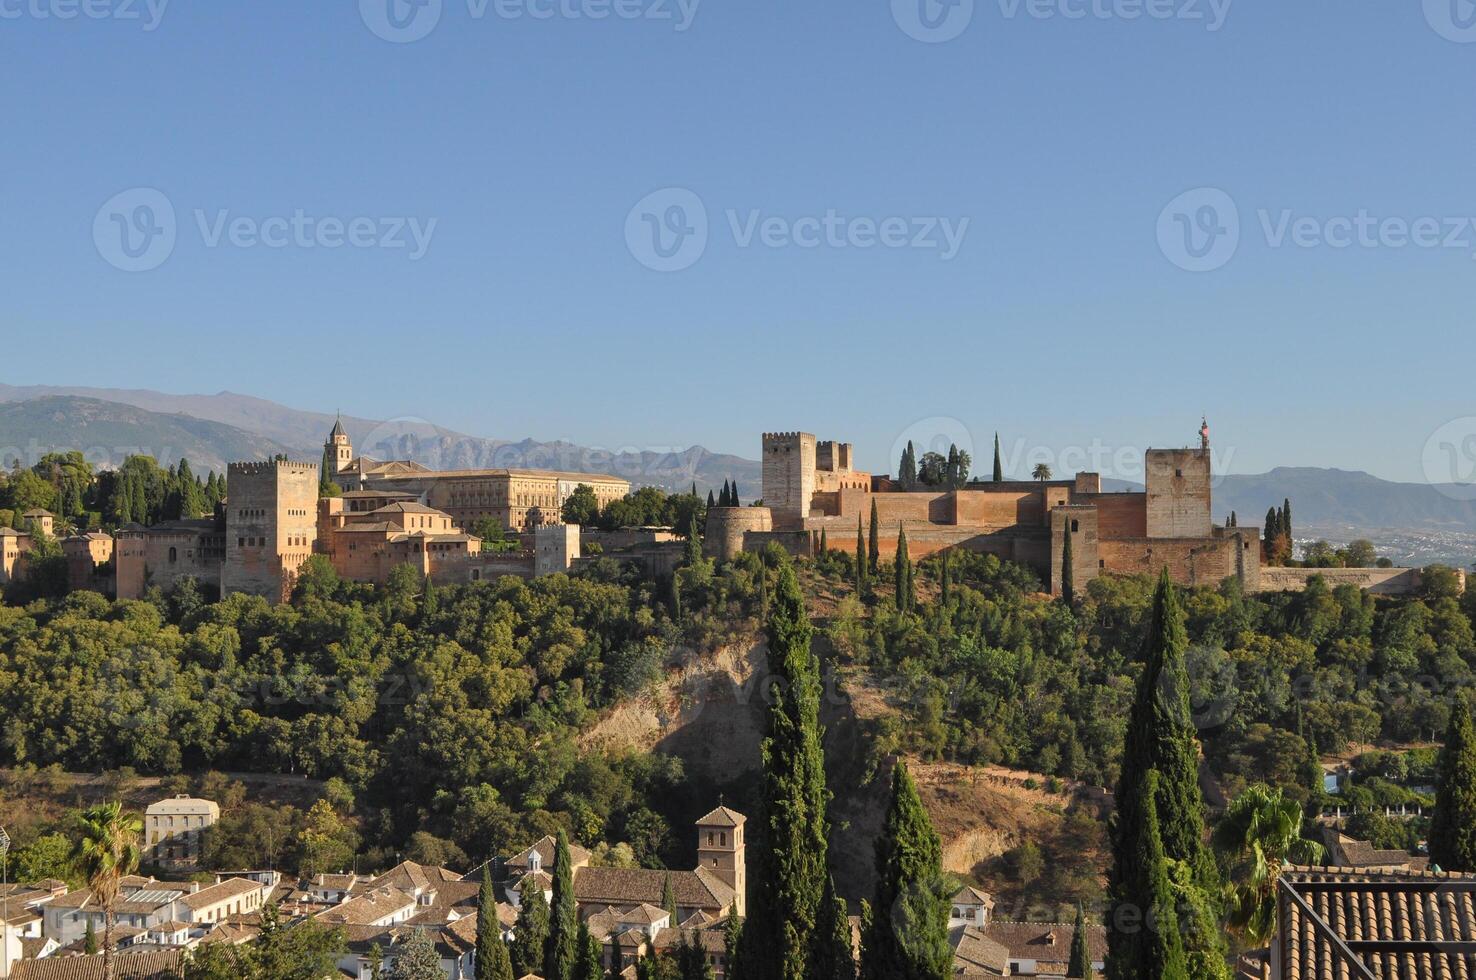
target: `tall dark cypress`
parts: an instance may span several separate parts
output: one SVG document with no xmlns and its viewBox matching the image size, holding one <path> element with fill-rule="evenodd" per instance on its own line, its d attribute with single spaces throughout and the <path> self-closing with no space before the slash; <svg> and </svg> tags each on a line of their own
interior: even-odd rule
<svg viewBox="0 0 1476 980">
<path fill-rule="evenodd" d="M 513 980 L 512 967 L 508 950 L 502 938 L 500 925 L 497 914 L 497 903 L 489 868 L 485 868 L 479 897 L 474 976 L 475 980 Z"/>
<path fill-rule="evenodd" d="M 1292 519 L 1292 510 L 1289 498 L 1284 498 L 1281 521 L 1281 528 L 1282 532 L 1290 541 L 1294 536 L 1294 531 Z"/>
<path fill-rule="evenodd" d="M 852 935 L 846 904 L 836 893 L 833 876 L 827 875 L 821 901 L 811 961 L 810 980 L 856 980 L 856 967 L 852 943 Z"/>
<path fill-rule="evenodd" d="M 1070 956 L 1066 976 L 1075 980 L 1094 980 L 1095 976 L 1088 938 L 1088 930 L 1083 906 L 1079 901 Z"/>
<path fill-rule="evenodd" d="M 710 488 L 708 496 L 707 505 L 708 509 L 714 508 L 717 504 L 713 491 Z"/>
<path fill-rule="evenodd" d="M 1446 872 L 1476 872 L 1476 733 L 1473 728 L 1470 709 L 1463 698 L 1458 696 L 1452 705 L 1450 728 L 1439 758 L 1437 798 L 1429 835 L 1430 860 Z"/>
<path fill-rule="evenodd" d="M 1003 482 L 1003 472 L 999 436 L 996 431 L 994 439 L 993 482 Z"/>
<path fill-rule="evenodd" d="M 574 980 L 574 973 L 579 954 L 577 938 L 579 920 L 573 886 L 573 872 L 567 837 L 560 829 L 556 842 L 553 882 L 553 895 L 550 913 L 550 928 L 544 961 L 544 980 Z"/>
<path fill-rule="evenodd" d="M 821 528 L 819 550 L 822 556 L 828 553 L 829 549 L 828 544 L 828 538 L 826 529 Z"/>
<path fill-rule="evenodd" d="M 545 948 L 549 933 L 549 906 L 542 889 L 534 886 L 523 895 L 514 929 L 514 937 L 509 951 L 513 962 L 513 972 L 520 977 L 544 968 Z"/>
<path fill-rule="evenodd" d="M 880 544 L 878 510 L 875 498 L 873 498 L 871 505 L 869 531 L 869 541 L 867 553 L 870 574 L 874 575 L 878 572 L 880 555 Z"/>
<path fill-rule="evenodd" d="M 960 471 L 960 458 L 956 444 L 951 444 L 947 458 L 945 476 L 945 485 L 951 488 L 958 488 L 962 482 L 959 477 Z"/>
<path fill-rule="evenodd" d="M 695 510 L 690 518 L 684 548 L 684 562 L 689 568 L 702 560 L 702 537 Z"/>
<path fill-rule="evenodd" d="M 864 598 L 867 591 L 869 566 L 866 554 L 866 543 L 861 519 L 858 514 L 858 523 L 855 556 L 855 582 L 858 598 Z"/>
<path fill-rule="evenodd" d="M 811 649 L 812 629 L 792 563 L 785 561 L 780 565 L 767 619 L 768 655 L 768 701 L 765 738 L 762 743 L 763 824 L 766 846 L 758 852 L 759 870 L 752 877 L 757 892 L 744 931 L 744 980 L 804 980 L 827 869 L 829 795 L 825 782 L 822 730 L 819 723 L 820 673 L 818 660 Z"/>
<path fill-rule="evenodd" d="M 946 607 L 950 599 L 951 587 L 950 552 L 946 547 L 941 554 L 941 602 Z"/>
<path fill-rule="evenodd" d="M 1148 842 L 1147 818 L 1141 808 L 1121 804 L 1112 829 L 1114 862 L 1110 877 L 1111 901 L 1116 908 L 1149 909 L 1141 865 L 1151 848 L 1188 865 L 1195 885 L 1208 895 L 1219 892 L 1218 871 L 1204 839 L 1204 811 L 1198 784 L 1198 746 L 1190 715 L 1188 677 L 1184 657 L 1187 639 L 1176 590 L 1164 570 L 1156 588 L 1135 701 L 1129 716 L 1117 800 L 1128 801 L 1152 794 L 1153 842 Z M 1223 953 L 1221 936 L 1201 923 L 1195 928 L 1195 949 L 1208 952 L 1210 958 Z M 1119 949 L 1136 946 L 1139 939 L 1115 928 L 1111 933 L 1114 960 L 1121 960 Z M 1129 971 L 1114 974 L 1114 980 L 1139 976 Z"/>
<path fill-rule="evenodd" d="M 894 767 L 891 800 L 876 847 L 877 886 L 864 951 L 863 976 L 877 980 L 944 980 L 952 975 L 953 952 L 949 942 L 949 892 L 941 868 L 941 845 L 905 765 L 899 760 Z"/>
<path fill-rule="evenodd" d="M 1147 771 L 1141 784 L 1143 791 L 1129 798 L 1119 798 L 1119 815 L 1140 829 L 1133 840 L 1135 851 L 1125 870 L 1126 877 L 1121 881 L 1113 917 L 1124 925 L 1112 930 L 1108 967 L 1108 980 L 1190 980 L 1178 913 L 1168 871 L 1155 801 L 1158 779 L 1157 772 Z"/>
<path fill-rule="evenodd" d="M 575 980 L 605 980 L 602 943 L 589 932 L 587 922 L 580 920 L 576 941 L 579 951 L 579 960 L 575 973 Z"/>
<path fill-rule="evenodd" d="M 1064 522 L 1064 533 L 1061 572 L 1061 590 L 1062 600 L 1068 605 L 1074 604 L 1074 598 L 1073 537 L 1070 518 L 1066 518 Z"/>
<path fill-rule="evenodd" d="M 912 573 L 905 530 L 899 525 L 898 543 L 894 563 L 895 604 L 899 612 L 909 612 L 913 608 L 915 597 L 912 586 Z"/>
<path fill-rule="evenodd" d="M 1201 885 L 1214 885 L 1214 862 L 1204 838 L 1204 808 L 1198 782 L 1199 748 L 1190 710 L 1188 673 L 1185 658 L 1188 641 L 1177 591 L 1165 569 L 1156 588 L 1135 701 L 1130 713 L 1119 782 L 1125 794 L 1139 790 L 1149 770 L 1158 772 L 1156 804 L 1164 851 L 1169 858 L 1189 863 Z"/>
<path fill-rule="evenodd" d="M 746 980 L 741 959 L 741 954 L 743 943 L 744 924 L 737 911 L 737 903 L 732 903 L 729 907 L 724 929 L 725 955 L 725 980 Z"/>
<path fill-rule="evenodd" d="M 735 478 L 732 482 L 730 506 L 735 507 L 741 507 L 741 502 L 739 488 Z"/>
<path fill-rule="evenodd" d="M 910 439 L 903 453 L 899 469 L 899 481 L 905 490 L 911 490 L 916 487 L 918 476 L 916 455 L 913 444 Z"/>
</svg>

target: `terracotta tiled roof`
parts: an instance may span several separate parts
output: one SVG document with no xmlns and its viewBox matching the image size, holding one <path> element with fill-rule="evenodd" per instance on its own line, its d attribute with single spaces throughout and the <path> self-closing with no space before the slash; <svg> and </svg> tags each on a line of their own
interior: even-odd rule
<svg viewBox="0 0 1476 980">
<path fill-rule="evenodd" d="M 1009 969 L 1009 951 L 1003 946 L 987 937 L 978 928 L 970 926 L 956 926 L 950 932 L 950 943 L 954 950 L 954 973 L 970 976 L 1007 976 Z"/>
<path fill-rule="evenodd" d="M 1339 939 L 1377 980 L 1452 980 L 1476 976 L 1476 876 L 1423 872 L 1392 872 L 1342 868 L 1292 868 L 1284 872 L 1279 905 L 1278 949 L 1279 973 L 1266 972 L 1276 980 L 1362 980 L 1355 967 L 1340 964 Z M 1420 943 L 1470 943 L 1462 948 L 1419 947 Z M 1390 949 L 1388 944 L 1409 944 L 1405 949 Z"/>
<path fill-rule="evenodd" d="M 576 871 L 574 882 L 575 896 L 580 903 L 628 906 L 644 903 L 660 907 L 666 881 L 670 877 L 677 904 L 686 908 L 722 909 L 732 901 L 733 889 L 705 868 L 695 872 L 584 867 Z"/>
<path fill-rule="evenodd" d="M 981 905 L 992 909 L 996 904 L 989 894 L 972 886 L 965 886 L 951 898 L 951 903 L 955 905 Z"/>
<path fill-rule="evenodd" d="M 101 980 L 104 976 L 102 955 L 63 957 L 54 956 L 41 959 L 16 962 L 11 972 L 11 980 Z M 127 950 L 118 950 L 113 958 L 117 980 L 177 980 L 181 975 L 181 953 L 177 951 L 155 951 L 130 954 Z"/>
<path fill-rule="evenodd" d="M 182 896 L 179 900 L 182 905 L 192 910 L 200 910 L 219 903 L 265 890 L 259 883 L 247 879 L 235 878 L 204 888 L 197 892 Z"/>
<path fill-rule="evenodd" d="M 992 920 L 981 930 L 984 936 L 1008 950 L 1011 959 L 1035 961 L 1042 964 L 1060 964 L 1063 971 L 1070 958 L 1070 951 L 1075 935 L 1074 925 L 1059 923 L 1028 923 Z M 1105 961 L 1108 943 L 1106 929 L 1100 926 L 1088 926 L 1088 947 L 1094 962 Z"/>
<path fill-rule="evenodd" d="M 720 806 L 695 822 L 700 826 L 721 826 L 738 827 L 746 823 L 746 816 L 725 806 Z"/>
</svg>

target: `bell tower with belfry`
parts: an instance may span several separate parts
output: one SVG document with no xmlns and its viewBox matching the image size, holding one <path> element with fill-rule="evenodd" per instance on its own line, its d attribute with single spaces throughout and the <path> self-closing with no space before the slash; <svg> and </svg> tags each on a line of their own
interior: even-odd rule
<svg viewBox="0 0 1476 980">
<path fill-rule="evenodd" d="M 343 427 L 340 416 L 336 419 L 335 424 L 325 445 L 325 458 L 331 459 L 335 465 L 334 475 L 341 473 L 350 468 L 353 460 L 353 450 L 350 439 Z"/>
<path fill-rule="evenodd" d="M 698 837 L 698 869 L 707 871 L 728 884 L 734 891 L 734 904 L 740 917 L 746 915 L 746 845 L 744 839 L 745 816 L 724 806 L 719 807 L 697 821 Z"/>
</svg>

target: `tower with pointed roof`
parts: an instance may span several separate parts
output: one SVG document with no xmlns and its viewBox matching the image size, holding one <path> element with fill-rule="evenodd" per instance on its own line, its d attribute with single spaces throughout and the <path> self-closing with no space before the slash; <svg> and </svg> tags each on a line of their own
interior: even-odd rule
<svg viewBox="0 0 1476 980">
<path fill-rule="evenodd" d="M 720 806 L 697 821 L 698 835 L 698 867 L 716 876 L 733 888 L 735 905 L 740 916 L 746 915 L 746 844 L 744 838 L 745 816 L 725 806 Z"/>
<path fill-rule="evenodd" d="M 337 419 L 328 439 L 325 444 L 325 459 L 331 459 L 335 466 L 335 473 L 342 473 L 351 467 L 353 459 L 353 452 L 351 441 L 343 427 L 340 415 Z"/>
</svg>

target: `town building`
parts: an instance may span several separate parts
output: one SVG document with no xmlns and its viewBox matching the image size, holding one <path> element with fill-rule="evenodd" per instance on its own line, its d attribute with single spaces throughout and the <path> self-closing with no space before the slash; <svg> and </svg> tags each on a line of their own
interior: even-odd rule
<svg viewBox="0 0 1476 980">
<path fill-rule="evenodd" d="M 150 805 L 145 812 L 143 851 L 145 861 L 176 870 L 194 868 L 199 862 L 204 832 L 220 820 L 220 808 L 215 802 L 182 794 Z"/>
</svg>

